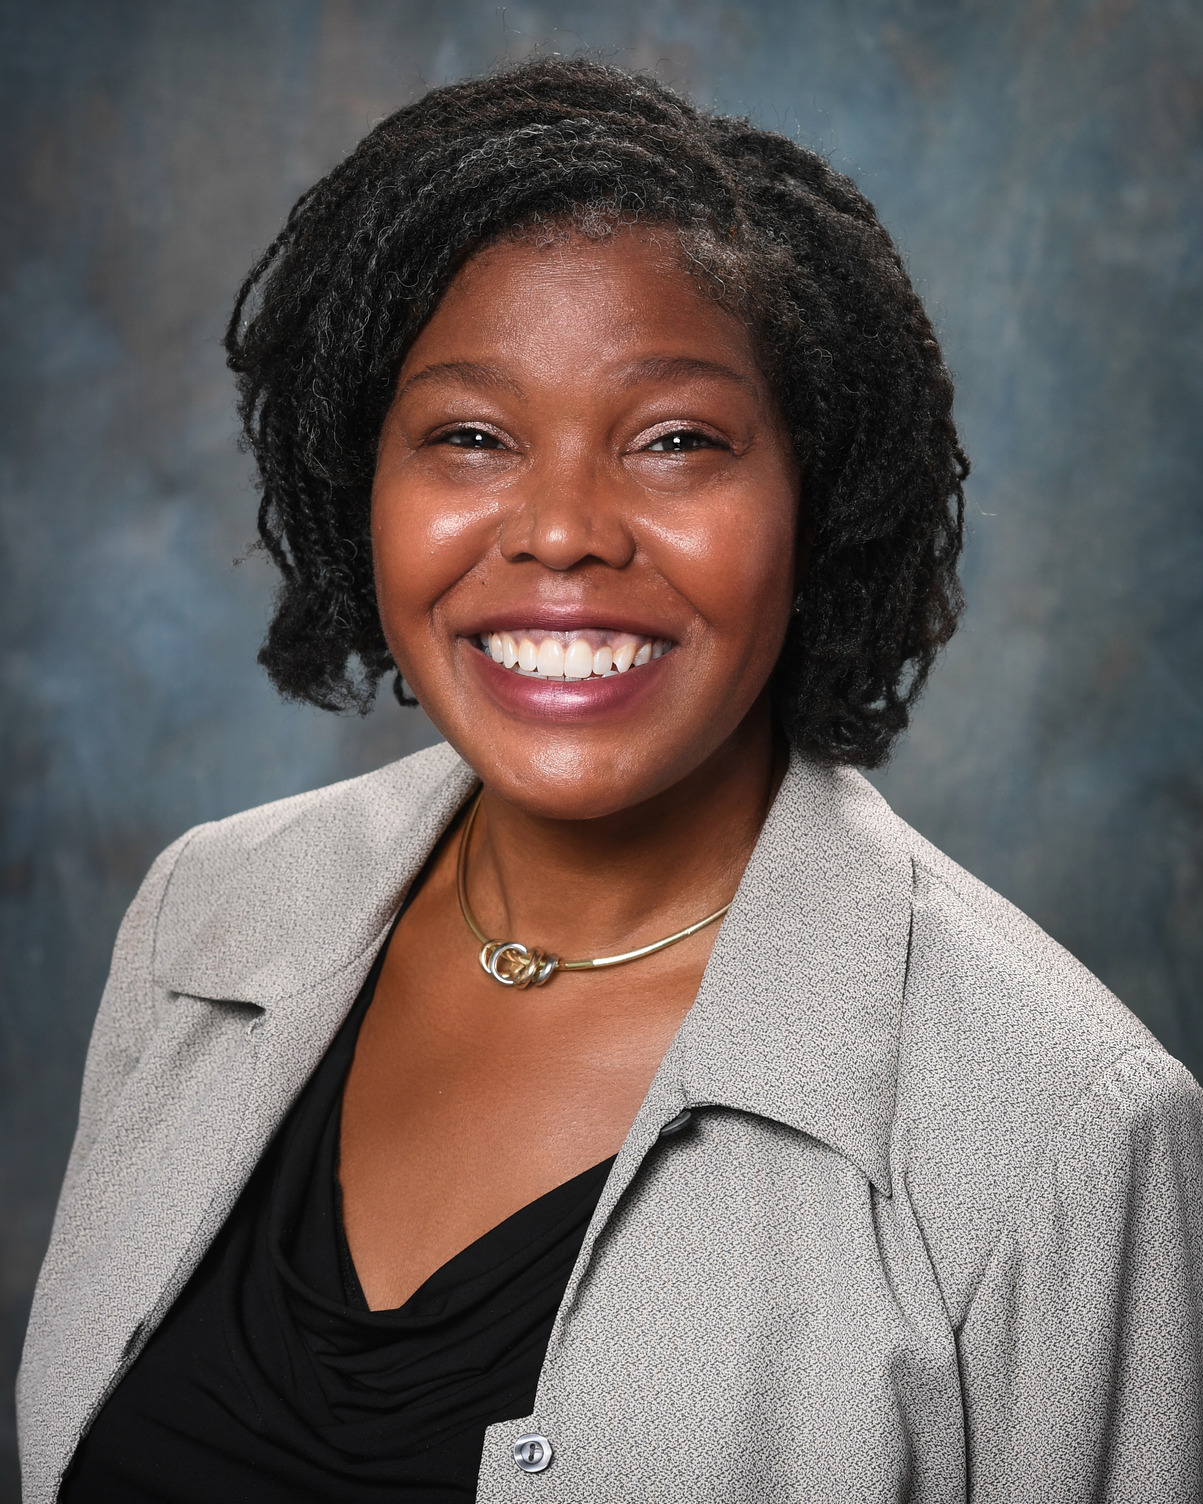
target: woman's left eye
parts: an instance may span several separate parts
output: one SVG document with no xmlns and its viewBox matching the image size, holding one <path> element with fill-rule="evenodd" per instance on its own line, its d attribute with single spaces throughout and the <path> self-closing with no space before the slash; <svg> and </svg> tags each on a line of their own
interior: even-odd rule
<svg viewBox="0 0 1203 1504">
<path fill-rule="evenodd" d="M 681 430 L 662 435 L 646 446 L 648 452 L 677 454 L 690 452 L 703 448 L 721 447 L 717 441 L 700 432 L 692 430 Z"/>
</svg>

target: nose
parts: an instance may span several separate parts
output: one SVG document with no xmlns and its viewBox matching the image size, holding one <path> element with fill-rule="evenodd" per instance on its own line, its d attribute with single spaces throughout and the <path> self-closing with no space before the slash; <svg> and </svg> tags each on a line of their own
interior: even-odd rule
<svg viewBox="0 0 1203 1504">
<path fill-rule="evenodd" d="M 615 568 L 625 567 L 635 555 L 635 540 L 623 516 L 619 500 L 609 493 L 609 487 L 575 469 L 534 482 L 504 519 L 500 537 L 501 555 L 511 563 L 532 559 L 555 571 L 565 572 L 590 559 Z"/>
</svg>

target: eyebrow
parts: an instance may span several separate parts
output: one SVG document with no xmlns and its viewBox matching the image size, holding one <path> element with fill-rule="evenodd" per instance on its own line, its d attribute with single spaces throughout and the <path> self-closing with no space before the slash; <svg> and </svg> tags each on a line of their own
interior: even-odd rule
<svg viewBox="0 0 1203 1504">
<path fill-rule="evenodd" d="M 753 392 L 758 390 L 755 382 L 745 374 L 723 363 L 695 357 L 678 356 L 674 357 L 651 357 L 635 362 L 623 369 L 620 380 L 624 386 L 631 386 L 647 380 L 668 380 L 698 376 L 721 379 L 734 382 Z M 524 390 L 517 381 L 498 367 L 470 361 L 440 362 L 424 368 L 407 379 L 396 394 L 398 399 L 415 387 L 429 381 L 448 380 L 505 391 L 520 397 Z"/>
<path fill-rule="evenodd" d="M 516 396 L 523 396 L 523 390 L 519 383 L 499 368 L 466 360 L 439 363 L 423 368 L 407 379 L 397 392 L 397 400 L 413 388 L 428 381 L 447 380 L 457 381 L 467 385 L 483 386 L 507 391 Z"/>
<path fill-rule="evenodd" d="M 622 377 L 623 385 L 631 385 L 646 379 L 672 379 L 681 377 L 698 376 L 716 378 L 735 382 L 753 392 L 759 391 L 756 382 L 745 374 L 723 363 L 699 358 L 681 356 L 677 357 L 653 357 L 633 363 L 624 370 Z"/>
</svg>

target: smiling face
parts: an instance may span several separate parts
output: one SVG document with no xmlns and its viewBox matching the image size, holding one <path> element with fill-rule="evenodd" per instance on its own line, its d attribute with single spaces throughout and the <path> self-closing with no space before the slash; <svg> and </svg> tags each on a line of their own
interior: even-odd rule
<svg viewBox="0 0 1203 1504">
<path fill-rule="evenodd" d="M 705 297 L 683 268 L 672 235 L 628 228 L 600 240 L 566 236 L 550 244 L 508 240 L 487 248 L 463 267 L 406 357 L 381 438 L 372 504 L 374 568 L 383 629 L 396 664 L 435 724 L 496 794 L 535 815 L 574 819 L 598 817 L 640 804 L 722 756 L 754 723 L 768 731 L 766 685 L 784 638 L 795 580 L 799 467 L 743 323 Z"/>
</svg>

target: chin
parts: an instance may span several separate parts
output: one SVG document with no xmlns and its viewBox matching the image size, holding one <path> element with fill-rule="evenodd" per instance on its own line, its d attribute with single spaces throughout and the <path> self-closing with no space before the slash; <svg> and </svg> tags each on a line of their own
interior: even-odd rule
<svg viewBox="0 0 1203 1504">
<path fill-rule="evenodd" d="M 515 755 L 501 760 L 494 754 L 475 758 L 467 748 L 459 749 L 490 791 L 530 816 L 554 820 L 582 820 L 601 819 L 638 806 L 676 781 L 679 774 L 671 755 L 662 760 L 641 756 L 637 760 L 618 756 L 605 757 L 592 748 L 586 756 L 578 745 L 557 746 L 554 736 L 524 750 L 519 743 L 514 749 Z"/>
</svg>

